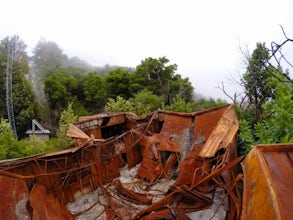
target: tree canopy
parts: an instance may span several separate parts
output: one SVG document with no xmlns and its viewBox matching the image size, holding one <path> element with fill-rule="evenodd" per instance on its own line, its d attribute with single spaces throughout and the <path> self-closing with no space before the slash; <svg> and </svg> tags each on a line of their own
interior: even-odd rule
<svg viewBox="0 0 293 220">
<path fill-rule="evenodd" d="M 266 48 L 264 43 L 258 43 L 249 60 L 247 67 L 246 72 L 243 76 L 242 80 L 247 97 L 246 104 L 247 107 L 243 109 L 239 108 L 240 128 L 240 141 L 242 154 L 248 153 L 252 145 L 260 143 L 277 143 L 292 142 L 293 140 L 292 130 L 293 118 L 293 98 L 293 85 L 289 79 L 288 81 L 288 72 L 282 70 L 281 66 L 275 68 L 267 63 L 271 56 L 270 51 Z"/>
<path fill-rule="evenodd" d="M 126 99 L 127 99 L 132 96 L 131 95 L 131 89 L 130 91 L 131 85 L 131 73 L 124 69 L 118 68 L 115 70 L 113 70 L 103 77 L 105 90 L 106 94 L 108 98 L 115 98 L 118 96 L 120 96 Z"/>
<path fill-rule="evenodd" d="M 243 76 L 242 81 L 244 85 L 245 91 L 249 101 L 249 105 L 252 107 L 254 116 L 254 123 L 258 122 L 259 115 L 261 114 L 263 105 L 268 99 L 272 97 L 272 88 L 269 83 L 269 80 L 271 76 L 266 63 L 269 57 L 269 53 L 267 48 L 266 48 L 264 43 L 257 43 L 256 48 L 253 52 L 248 64 L 246 72 Z"/>
<path fill-rule="evenodd" d="M 198 101 L 194 100 L 194 89 L 189 79 L 181 76 L 177 71 L 177 65 L 172 63 L 165 57 L 154 58 L 150 57 L 143 60 L 134 68 L 105 65 L 104 67 L 93 67 L 77 57 L 69 58 L 55 42 L 43 40 L 39 41 L 33 51 L 33 55 L 29 58 L 26 53 L 26 45 L 17 35 L 12 38 L 5 38 L 0 43 L 0 90 L 0 159 L 19 157 L 42 152 L 49 152 L 62 149 L 70 146 L 70 142 L 65 136 L 68 124 L 76 120 L 77 116 L 104 112 L 129 111 L 142 115 L 147 114 L 158 109 L 188 112 L 219 105 L 224 103 L 220 101 L 202 99 Z M 13 66 L 13 100 L 17 131 L 21 140 L 14 140 L 7 124 L 5 76 L 6 78 L 7 44 L 12 40 L 16 43 Z M 41 141 L 33 138 L 29 141 L 24 139 L 26 130 L 31 127 L 31 122 L 34 118 L 44 122 L 51 131 L 50 141 Z"/>
<path fill-rule="evenodd" d="M 180 74 L 176 74 L 177 66 L 176 64 L 169 64 L 169 60 L 165 57 L 160 57 L 157 59 L 149 57 L 142 61 L 140 65 L 137 66 L 134 72 L 133 77 L 134 82 L 132 87 L 134 94 L 141 90 L 146 89 L 153 92 L 157 95 L 163 97 L 166 105 L 172 104 L 172 100 L 178 95 L 183 98 L 187 101 L 191 101 L 193 93 L 193 88 L 188 78 L 182 79 Z"/>
<path fill-rule="evenodd" d="M 33 67 L 36 75 L 43 81 L 50 75 L 52 70 L 61 68 L 65 67 L 65 62 L 67 61 L 67 57 L 55 42 L 49 41 L 44 40 L 46 39 L 41 39 L 37 44 L 34 49 L 33 52 L 32 61 L 34 66 Z"/>
<path fill-rule="evenodd" d="M 31 119 L 39 117 L 38 112 L 38 105 L 35 100 L 35 96 L 29 83 L 26 77 L 29 71 L 29 66 L 28 57 L 25 50 L 26 46 L 22 40 L 18 36 L 14 36 L 9 39 L 8 37 L 2 40 L 0 44 L 0 82 L 1 86 L 0 99 L 0 118 L 7 118 L 6 97 L 6 77 L 7 57 L 7 53 L 8 43 L 12 41 L 15 46 L 15 51 L 13 59 L 12 70 L 12 90 L 13 106 L 16 128 L 19 138 L 23 138 L 25 135 L 25 131 L 29 128 L 31 124 Z"/>
</svg>

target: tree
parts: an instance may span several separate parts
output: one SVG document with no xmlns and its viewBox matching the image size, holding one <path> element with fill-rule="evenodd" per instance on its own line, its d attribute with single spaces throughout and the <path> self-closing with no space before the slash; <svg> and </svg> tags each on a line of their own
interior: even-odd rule
<svg viewBox="0 0 293 220">
<path fill-rule="evenodd" d="M 44 40 L 46 39 L 41 39 L 37 44 L 33 51 L 33 54 L 32 59 L 34 72 L 35 74 L 42 82 L 51 74 L 52 70 L 61 68 L 65 66 L 65 62 L 67 62 L 67 57 L 55 42 L 49 41 Z"/>
<path fill-rule="evenodd" d="M 10 128 L 10 126 L 8 122 L 2 118 L 0 120 L 0 160 L 6 159 L 9 147 L 10 146 L 13 144 L 14 140 L 13 134 Z"/>
<path fill-rule="evenodd" d="M 177 68 L 177 64 L 166 65 L 170 62 L 167 58 L 163 57 L 156 59 L 149 57 L 141 62 L 141 64 L 137 66 L 134 72 L 134 77 L 136 84 L 136 92 L 143 89 L 146 89 L 150 91 L 153 91 L 156 95 L 164 97 L 165 103 L 168 103 L 168 95 L 170 91 L 170 83 L 172 79 Z"/>
<path fill-rule="evenodd" d="M 117 96 L 116 99 L 109 98 L 107 104 L 106 102 L 105 111 L 108 112 L 112 113 L 115 112 L 134 112 L 135 114 L 135 109 L 132 103 L 128 100 L 127 100 L 120 96 Z"/>
<path fill-rule="evenodd" d="M 79 68 L 89 70 L 93 68 L 92 66 L 85 61 L 80 59 L 79 57 L 75 56 L 70 58 L 69 58 L 65 60 L 65 64 L 64 65 L 68 67 Z"/>
<path fill-rule="evenodd" d="M 252 128 L 258 122 L 260 114 L 262 113 L 262 106 L 268 99 L 272 97 L 272 89 L 269 84 L 269 80 L 271 76 L 268 70 L 268 65 L 267 67 L 266 62 L 269 57 L 269 52 L 266 48 L 264 43 L 257 43 L 256 48 L 253 52 L 248 64 L 246 72 L 243 76 L 242 80 L 249 103 L 249 106 L 251 106 L 253 111 L 254 119 L 252 123 Z"/>
<path fill-rule="evenodd" d="M 94 113 L 101 109 L 105 103 L 105 91 L 103 81 L 100 75 L 96 72 L 89 72 L 83 76 L 82 82 L 83 92 L 85 99 L 84 103 L 86 107 L 90 112 Z"/>
<path fill-rule="evenodd" d="M 287 143 L 293 141 L 293 101 L 292 97 L 293 91 L 293 84 L 283 82 L 287 77 L 282 76 L 287 73 L 280 74 L 279 71 L 274 73 L 278 77 L 272 77 L 270 80 L 271 85 L 275 88 L 274 91 L 274 95 L 273 99 L 267 101 L 264 105 L 264 109 L 260 119 L 253 130 L 247 118 L 250 118 L 245 113 L 243 118 L 243 112 L 241 112 L 240 117 L 240 133 L 239 133 L 241 153 L 243 154 L 247 154 L 252 146 L 260 143 L 264 144 L 281 143 Z"/>
<path fill-rule="evenodd" d="M 50 105 L 53 109 L 61 110 L 65 108 L 69 102 L 77 101 L 74 98 L 76 94 L 75 91 L 77 90 L 78 86 L 78 82 L 76 78 L 71 74 L 70 75 L 69 69 L 58 69 L 60 70 L 53 71 L 53 72 L 50 76 L 46 78 L 45 83 L 45 93 L 48 98 Z"/>
<path fill-rule="evenodd" d="M 58 122 L 61 112 L 67 107 L 68 103 L 74 103 L 72 107 L 77 115 L 82 115 L 87 114 L 87 112 L 83 105 L 79 100 L 81 94 L 83 94 L 79 87 L 81 83 L 81 80 L 79 81 L 77 76 L 72 74 L 70 68 L 62 68 L 64 69 L 55 70 L 45 81 L 45 85 L 44 90 L 49 102 L 50 110 L 49 114 L 50 118 L 50 126 L 52 130 L 56 130 Z"/>
<path fill-rule="evenodd" d="M 57 141 L 58 147 L 59 149 L 63 149 L 71 147 L 72 143 L 71 140 L 66 134 L 70 124 L 77 121 L 77 117 L 74 113 L 72 106 L 73 103 L 68 103 L 67 107 L 66 109 L 62 111 L 59 122 L 59 129 L 57 133 Z"/>
<path fill-rule="evenodd" d="M 108 99 L 108 101 L 105 108 L 106 112 L 132 112 L 138 115 L 143 115 L 148 114 L 152 111 L 156 110 L 160 108 L 162 104 L 162 97 L 160 97 L 147 90 L 143 90 L 136 94 L 134 94 L 134 98 L 130 98 L 127 100 L 120 96 L 119 96 L 115 99 Z"/>
<path fill-rule="evenodd" d="M 293 79 L 290 75 L 283 71 L 280 71 L 281 64 L 283 63 L 287 66 L 292 69 L 293 65 L 292 60 L 288 59 L 282 51 L 286 45 L 290 42 L 292 47 L 293 39 L 288 37 L 285 32 L 282 26 L 281 27 L 282 31 L 285 38 L 281 43 L 271 42 L 271 48 L 270 50 L 271 54 L 268 60 L 267 59 L 267 64 L 273 69 L 276 71 L 270 71 L 270 74 L 281 82 L 284 82 L 293 83 Z M 273 65 L 273 60 L 276 64 L 277 65 Z M 275 72 L 279 72 L 276 75 Z"/>
<path fill-rule="evenodd" d="M 175 75 L 170 83 L 170 91 L 168 96 L 169 102 L 169 104 L 172 104 L 174 99 L 179 97 L 183 99 L 186 102 L 192 102 L 193 100 L 193 95 L 194 89 L 188 77 L 186 78 L 182 78 L 181 75 L 177 74 L 175 74 Z"/>
<path fill-rule="evenodd" d="M 12 41 L 15 46 L 15 51 L 13 60 L 12 73 L 12 91 L 13 103 L 14 115 L 16 123 L 16 127 L 19 138 L 23 138 L 25 135 L 25 131 L 30 127 L 32 118 L 39 118 L 38 111 L 38 103 L 36 102 L 34 94 L 26 78 L 29 72 L 28 57 L 25 51 L 26 46 L 22 40 L 18 36 L 14 36 L 9 39 L 8 37 L 2 40 L 0 44 L 0 82 L 1 86 L 0 97 L 0 117 L 7 118 L 6 105 L 6 75 L 7 55 L 7 51 L 8 43 Z"/>
<path fill-rule="evenodd" d="M 169 106 L 165 106 L 165 109 L 178 112 L 192 112 L 194 109 L 194 105 L 192 103 L 188 102 L 187 102 L 182 98 L 178 96 L 178 98 L 174 98 L 173 101 L 173 103 Z"/>
<path fill-rule="evenodd" d="M 245 155 L 248 154 L 252 146 L 254 146 L 257 142 L 255 138 L 256 136 L 252 129 L 251 128 L 250 124 L 247 120 L 243 119 L 240 119 L 239 122 L 239 137 L 240 149 L 240 153 L 241 155 Z"/>
<path fill-rule="evenodd" d="M 49 107 L 44 90 L 44 82 L 48 76 L 50 76 L 52 72 L 60 68 L 64 68 L 68 60 L 67 56 L 63 52 L 55 42 L 49 41 L 44 40 L 46 39 L 41 39 L 35 47 L 33 51 L 33 55 L 31 58 L 30 68 L 30 72 L 29 77 L 30 83 L 35 93 L 37 100 L 42 103 L 43 106 Z"/>
<path fill-rule="evenodd" d="M 52 151 L 53 147 L 48 147 L 44 141 L 42 141 L 38 138 L 33 138 L 29 140 L 24 139 L 19 141 L 14 139 L 13 134 L 10 128 L 10 124 L 6 121 L 8 120 L 0 119 L 0 159 L 8 159 L 15 158 L 24 157 L 44 152 L 47 152 Z"/>
<path fill-rule="evenodd" d="M 148 112 L 153 111 L 158 109 L 162 106 L 163 100 L 163 98 L 156 95 L 151 91 L 145 89 L 141 91 L 135 94 L 134 93 L 134 98 L 132 99 L 135 105 L 136 105 L 140 103 L 146 108 L 148 109 Z"/>
<path fill-rule="evenodd" d="M 182 79 L 180 75 L 174 73 L 177 69 L 177 64 L 169 64 L 169 60 L 165 57 L 161 57 L 156 59 L 149 57 L 142 61 L 136 68 L 133 75 L 131 87 L 133 93 L 136 93 L 144 89 L 151 91 L 156 95 L 163 97 L 165 105 L 170 105 L 175 97 L 179 95 L 181 97 L 188 102 L 192 100 L 193 88 L 188 78 Z"/>
<path fill-rule="evenodd" d="M 21 138 L 25 137 L 25 133 L 27 129 L 31 126 L 31 120 L 35 118 L 39 120 L 39 104 L 36 102 L 34 93 L 33 92 L 28 81 L 25 78 L 20 70 L 18 70 L 22 67 L 18 67 L 18 64 L 15 64 L 15 68 L 14 69 L 13 67 L 15 84 L 13 86 L 13 106 L 17 133 L 19 138 Z"/>
<path fill-rule="evenodd" d="M 164 104 L 163 98 L 156 95 L 152 92 L 145 89 L 141 91 L 135 94 L 134 93 L 134 98 L 131 98 L 130 101 L 133 105 L 135 110 L 134 110 L 137 115 L 141 115 L 148 114 L 153 111 L 157 110 L 162 107 L 163 102 Z"/>
<path fill-rule="evenodd" d="M 126 99 L 130 98 L 131 96 L 130 86 L 131 82 L 131 75 L 127 70 L 120 68 L 117 69 L 109 72 L 109 74 L 105 75 L 103 79 L 105 88 L 105 92 L 108 98 L 115 98 L 118 96 L 120 96 Z"/>
<path fill-rule="evenodd" d="M 289 83 L 282 83 L 276 79 L 272 79 L 272 84 L 274 85 L 275 89 L 274 93 L 275 95 L 274 99 L 268 102 L 264 106 L 264 110 L 265 116 L 257 125 L 256 133 L 257 133 L 259 143 L 282 143 L 293 142 L 293 96 L 293 84 Z M 287 80 L 283 75 L 285 74 L 276 73 L 279 79 Z"/>
</svg>

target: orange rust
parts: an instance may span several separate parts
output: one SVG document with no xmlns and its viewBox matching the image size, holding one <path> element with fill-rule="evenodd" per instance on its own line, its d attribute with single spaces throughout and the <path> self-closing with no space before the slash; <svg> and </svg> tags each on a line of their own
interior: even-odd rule
<svg viewBox="0 0 293 220">
<path fill-rule="evenodd" d="M 236 134 L 238 130 L 239 125 L 238 121 L 237 116 L 233 108 L 233 106 L 229 106 L 226 110 L 225 112 L 219 120 L 216 126 L 213 130 L 211 134 L 204 145 L 203 146 L 199 154 L 200 158 L 201 157 L 207 158 L 214 157 L 217 151 L 222 148 L 227 148 L 232 141 Z"/>
<path fill-rule="evenodd" d="M 246 158 L 241 164 L 244 172 L 244 184 L 243 203 L 241 215 L 241 219 L 245 220 L 248 219 L 293 219 L 293 204 L 292 206 L 293 196 L 292 184 L 293 182 L 293 144 L 275 144 L 273 145 L 260 145 L 254 146 Z"/>
<path fill-rule="evenodd" d="M 130 202 L 137 204 L 149 204 L 151 203 L 151 199 L 146 195 L 148 194 L 137 193 L 127 189 L 128 188 L 125 188 L 119 180 L 115 180 L 114 183 L 116 187 L 117 193 L 117 195 L 121 197 Z"/>
<path fill-rule="evenodd" d="M 29 197 L 29 201 L 33 211 L 33 214 L 32 219 L 40 220 L 43 219 L 60 219 L 69 220 L 74 219 L 74 218 L 66 208 L 60 204 L 60 202 L 49 193 L 48 194 L 47 190 L 45 186 L 39 184 L 35 184 L 31 192 Z"/>
<path fill-rule="evenodd" d="M 26 204 L 28 199 L 29 193 L 27 186 L 24 180 L 19 179 L 5 176 L 1 174 L 0 179 L 0 194 L 1 198 L 0 207 L 0 219 L 28 219 L 30 215 L 28 210 L 27 209 Z"/>
<path fill-rule="evenodd" d="M 67 135 L 73 138 L 85 139 L 89 139 L 90 137 L 77 127 L 75 125 L 71 124 L 69 126 L 69 130 L 67 131 Z"/>
<path fill-rule="evenodd" d="M 231 201 L 229 219 L 236 219 L 239 215 L 241 203 L 237 189 L 234 167 L 239 160 L 234 160 L 237 156 L 236 141 L 236 134 L 238 127 L 238 121 L 232 105 L 231 105 L 190 113 L 181 113 L 166 111 L 158 111 L 143 117 L 139 117 L 131 113 L 103 114 L 83 117 L 71 126 L 67 133 L 75 142 L 74 147 L 66 150 L 45 155 L 41 155 L 0 162 L 0 176 L 9 176 L 26 181 L 30 192 L 36 187 L 51 193 L 48 195 L 40 192 L 45 198 L 56 199 L 60 205 L 56 206 L 58 210 L 66 204 L 75 200 L 81 196 L 101 187 L 108 202 L 105 210 L 109 218 L 117 216 L 121 219 L 157 218 L 168 213 L 182 219 L 186 218 L 185 213 L 191 212 L 207 208 L 211 205 L 212 199 L 207 194 L 214 192 L 215 187 L 226 187 L 227 195 Z M 173 178 L 177 180 L 162 200 L 152 204 L 147 208 L 140 211 L 136 217 L 130 216 L 130 210 L 135 208 L 129 205 L 123 206 L 104 188 L 103 184 L 110 183 L 120 176 L 120 168 L 126 164 L 129 168 L 139 165 L 136 176 L 146 180 L 145 184 L 154 183 L 162 178 Z M 131 191 L 118 184 L 115 189 L 134 202 L 145 200 L 142 195 Z M 38 206 L 35 202 L 39 196 L 39 193 L 33 193 L 30 198 L 32 208 L 38 210 Z M 44 202 L 43 206 L 50 208 L 50 204 Z M 62 216 L 56 216 L 55 219 L 62 219 Z M 6 183 L 0 182 L 0 188 Z M 162 206 L 170 208 L 162 210 Z"/>
<path fill-rule="evenodd" d="M 180 145 L 174 141 L 168 138 L 161 134 L 155 134 L 151 136 L 146 136 L 140 141 L 140 145 L 142 145 L 143 149 L 142 155 L 143 159 L 140 167 L 137 173 L 136 177 L 141 177 L 139 178 L 145 179 L 152 183 L 159 177 L 163 176 L 167 176 L 167 172 L 168 172 L 175 161 L 176 157 L 172 156 L 170 154 L 168 158 L 163 158 L 163 152 L 176 153 L 180 153 Z M 164 164 L 168 162 L 168 165 L 164 167 Z M 170 161 L 169 159 L 170 155 L 171 156 Z"/>
</svg>

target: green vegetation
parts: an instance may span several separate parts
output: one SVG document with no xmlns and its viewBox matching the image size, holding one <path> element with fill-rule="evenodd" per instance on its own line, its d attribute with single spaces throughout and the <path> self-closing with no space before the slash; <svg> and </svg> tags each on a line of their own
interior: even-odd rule
<svg viewBox="0 0 293 220">
<path fill-rule="evenodd" d="M 147 114 L 158 109 L 185 112 L 189 112 L 219 106 L 227 103 L 223 100 L 217 100 L 198 97 L 194 94 L 194 89 L 188 78 L 184 78 L 177 72 L 177 65 L 172 63 L 165 57 L 154 58 L 150 57 L 145 59 L 135 68 L 111 66 L 107 65 L 103 67 L 94 67 L 76 57 L 70 58 L 61 50 L 57 44 L 43 39 L 39 41 L 33 52 L 33 56 L 29 58 L 26 53 L 26 46 L 18 36 L 3 39 L 0 44 L 0 159 L 20 157 L 46 152 L 51 152 L 71 147 L 70 139 L 65 136 L 69 124 L 77 120 L 77 116 L 107 112 L 133 112 L 139 115 Z M 293 90 L 293 84 L 280 81 L 280 79 L 288 79 L 288 73 L 283 71 L 280 66 L 276 69 L 266 63 L 270 57 L 270 53 L 263 43 L 258 43 L 254 51 L 247 61 L 247 68 L 241 79 L 241 83 L 244 89 L 246 99 L 239 103 L 235 102 L 235 107 L 238 113 L 240 123 L 239 140 L 241 153 L 246 154 L 252 145 L 259 143 L 293 142 L 293 102 L 292 98 Z M 15 43 L 17 50 L 13 64 L 13 101 L 17 132 L 19 140 L 15 140 L 7 122 L 5 76 L 6 76 L 7 46 L 11 40 Z M 24 139 L 26 130 L 31 126 L 31 122 L 34 118 L 45 124 L 53 134 L 48 141 L 41 141 L 36 137 L 29 140 Z"/>
<path fill-rule="evenodd" d="M 246 101 L 246 108 L 237 108 L 240 121 L 240 130 L 239 134 L 240 142 L 240 149 L 242 154 L 248 153 L 252 145 L 259 144 L 284 143 L 293 142 L 293 83 L 286 80 L 289 72 L 284 72 L 280 66 L 276 69 L 266 63 L 270 55 L 264 44 L 263 44 L 258 43 L 256 48 L 253 52 L 248 65 L 246 73 L 243 76 L 242 81 L 244 84 L 245 92 L 248 98 Z"/>
<path fill-rule="evenodd" d="M 71 147 L 71 140 L 70 138 L 66 136 L 66 133 L 69 128 L 69 124 L 70 124 L 77 121 L 77 117 L 74 113 L 73 109 L 72 108 L 72 103 L 69 103 L 66 109 L 62 111 L 59 122 L 59 128 L 57 132 L 57 136 L 55 145 L 61 150 L 67 148 Z"/>
<path fill-rule="evenodd" d="M 65 149 L 71 146 L 71 139 L 65 135 L 70 123 L 77 121 L 77 116 L 74 115 L 72 108 L 72 104 L 70 103 L 67 108 L 67 109 L 63 111 L 60 118 L 59 127 L 56 138 L 52 138 L 46 141 L 40 140 L 37 136 L 33 136 L 28 140 L 24 139 L 19 141 L 14 139 L 12 131 L 11 131 L 9 123 L 5 119 L 0 119 L 0 159 L 6 159 L 22 157 L 28 156 L 41 153 L 48 153 L 56 151 Z"/>
<path fill-rule="evenodd" d="M 55 150 L 49 145 L 35 137 L 28 141 L 29 140 L 21 140 L 19 141 L 14 139 L 12 131 L 11 131 L 9 123 L 6 120 L 2 119 L 0 121 L 0 159 L 6 159 L 22 157 L 28 156 L 45 152 L 51 152 Z"/>
<path fill-rule="evenodd" d="M 0 43 L 0 118 L 7 118 L 6 97 L 6 73 L 7 53 L 8 43 L 12 41 L 15 46 L 16 50 L 14 57 L 12 69 L 13 75 L 12 90 L 14 113 L 16 124 L 17 133 L 20 139 L 24 137 L 25 132 L 30 125 L 33 118 L 39 119 L 38 110 L 39 106 L 36 102 L 34 93 L 29 83 L 26 78 L 29 72 L 29 66 L 28 57 L 25 51 L 26 46 L 23 41 L 20 40 L 18 36 L 15 36 L 9 40 L 8 37 L 4 39 Z"/>
</svg>

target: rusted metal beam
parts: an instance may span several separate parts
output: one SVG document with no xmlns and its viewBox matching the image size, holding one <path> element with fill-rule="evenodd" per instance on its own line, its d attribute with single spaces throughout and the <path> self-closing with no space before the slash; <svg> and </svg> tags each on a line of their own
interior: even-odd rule
<svg viewBox="0 0 293 220">
<path fill-rule="evenodd" d="M 168 215 L 172 219 L 188 219 L 185 213 L 208 208 L 212 202 L 212 198 L 208 196 L 215 191 L 215 187 L 226 187 L 228 200 L 233 202 L 230 220 L 239 214 L 239 194 L 235 180 L 234 166 L 242 159 L 236 159 L 236 135 L 238 127 L 238 121 L 232 105 L 192 113 L 180 113 L 165 111 L 158 111 L 144 117 L 138 117 L 130 113 L 106 114 L 87 117 L 71 126 L 68 133 L 75 140 L 75 147 L 60 152 L 9 161 L 0 162 L 0 176 L 7 176 L 27 181 L 29 192 L 35 186 L 40 189 L 45 189 L 50 195 L 40 193 L 47 199 L 52 197 L 62 205 L 72 201 L 82 195 L 101 187 L 108 204 L 105 208 L 108 218 L 112 219 L 118 216 L 121 219 L 138 219 L 142 218 L 153 219 Z M 135 167 L 140 162 L 136 177 L 146 180 L 144 193 L 135 192 L 123 186 L 120 181 L 116 181 L 116 191 L 113 196 L 102 184 L 110 183 L 121 175 L 120 168 L 126 164 L 130 168 Z M 130 210 L 138 209 L 131 203 L 150 203 L 147 190 L 163 178 L 175 178 L 176 182 L 169 190 L 160 201 L 152 203 L 146 209 L 135 210 L 136 216 L 130 215 Z M 116 200 L 117 194 L 129 201 L 128 205 Z M 37 201 L 38 193 L 33 192 L 31 202 Z M 287 158 L 292 157 L 289 152 Z M 44 202 L 43 206 L 50 206 Z"/>
<path fill-rule="evenodd" d="M 151 199 L 147 194 L 137 193 L 127 189 L 128 188 L 125 188 L 119 180 L 115 180 L 114 183 L 117 191 L 117 195 L 121 197 L 126 200 L 135 204 L 151 204 Z"/>
</svg>

